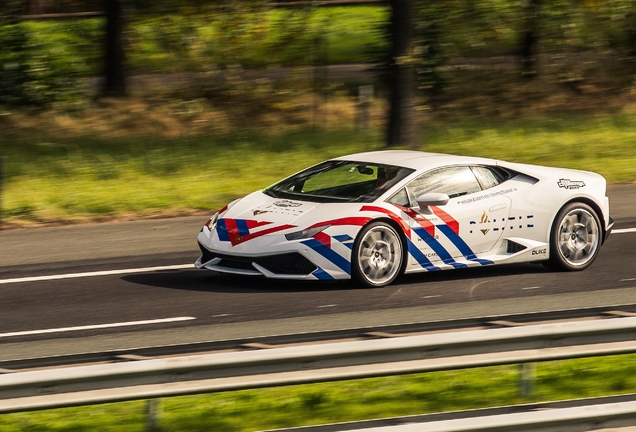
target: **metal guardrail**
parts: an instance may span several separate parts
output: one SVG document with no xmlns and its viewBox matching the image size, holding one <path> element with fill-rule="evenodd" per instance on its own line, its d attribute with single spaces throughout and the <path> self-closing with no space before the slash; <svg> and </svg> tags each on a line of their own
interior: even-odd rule
<svg viewBox="0 0 636 432">
<path fill-rule="evenodd" d="M 552 409 L 540 411 L 512 413 L 478 417 L 469 417 L 458 419 L 427 422 L 415 422 L 396 425 L 361 428 L 354 424 L 334 425 L 334 431 L 344 432 L 348 431 L 367 432 L 460 432 L 476 431 L 483 432 L 575 432 L 607 430 L 605 431 L 619 432 L 625 428 L 630 428 L 624 432 L 629 432 L 634 430 L 632 426 L 636 425 L 636 401 L 588 405 L 587 406 Z M 293 428 L 286 431 L 293 432 Z"/>
<path fill-rule="evenodd" d="M 445 333 L 363 341 L 332 343 L 237 352 L 197 355 L 102 365 L 77 366 L 57 369 L 0 374 L 0 413 L 4 413 L 191 394 L 341 380 L 434 371 L 636 352 L 636 317 L 588 321 L 576 321 L 519 327 Z"/>
<path fill-rule="evenodd" d="M 552 311 L 505 315 L 487 315 L 469 318 L 418 322 L 377 327 L 361 327 L 345 328 L 327 331 L 298 333 L 292 330 L 288 333 L 283 332 L 274 335 L 235 339 L 212 339 L 206 342 L 133 347 L 118 350 L 78 352 L 66 355 L 23 357 L 0 356 L 0 371 L 4 369 L 8 372 L 29 369 L 66 366 L 101 362 L 110 363 L 134 358 L 138 360 L 170 356 L 182 356 L 196 354 L 253 349 L 258 346 L 276 347 L 303 344 L 330 343 L 345 340 L 365 340 L 386 337 L 399 337 L 444 332 L 471 331 L 496 328 L 525 326 L 552 322 L 597 320 L 620 317 L 636 317 L 636 303 L 591 308 L 558 310 Z"/>
<path fill-rule="evenodd" d="M 271 430 L 267 432 L 341 432 L 354 431 L 401 432 L 413 430 L 418 431 L 456 432 L 463 431 L 531 432 L 610 431 L 614 432 L 625 431 L 621 428 L 636 425 L 636 394 L 630 394 L 549 402 L 521 404 L 499 407 L 416 415 L 378 419 Z M 630 428 L 627 432 L 633 432 L 635 428 Z"/>
</svg>

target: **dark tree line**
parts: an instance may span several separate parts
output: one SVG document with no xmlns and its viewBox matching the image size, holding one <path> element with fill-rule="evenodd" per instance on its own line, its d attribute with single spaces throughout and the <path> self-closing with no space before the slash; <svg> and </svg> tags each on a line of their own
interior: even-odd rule
<svg viewBox="0 0 636 432">
<path fill-rule="evenodd" d="M 104 0 L 103 8 L 106 15 L 106 19 L 104 41 L 104 68 L 103 70 L 104 80 L 102 91 L 103 96 L 125 96 L 127 92 L 126 79 L 126 58 L 123 40 L 124 18 L 124 9 L 123 0 Z"/>
<path fill-rule="evenodd" d="M 387 134 L 387 146 L 402 146 L 415 147 L 418 141 L 417 137 L 416 98 L 417 85 L 414 54 L 415 24 L 415 0 L 391 0 L 391 14 L 389 26 L 390 48 L 388 70 L 389 102 L 389 114 Z"/>
<path fill-rule="evenodd" d="M 620 16 L 625 40 L 621 48 L 636 65 L 636 8 L 627 0 L 620 0 L 606 4 L 562 0 L 551 2 L 540 0 L 513 0 L 497 2 L 476 2 L 469 0 L 387 0 L 391 15 L 385 35 L 389 42 L 385 57 L 389 106 L 386 139 L 387 146 L 417 146 L 419 133 L 417 119 L 418 100 L 439 91 L 443 84 L 437 71 L 440 57 L 439 48 L 440 33 L 438 23 L 444 24 L 444 33 L 450 32 L 451 15 L 470 26 L 473 14 L 486 16 L 483 11 L 503 5 L 514 12 L 514 29 L 518 39 L 515 50 L 508 52 L 520 58 L 520 75 L 527 78 L 537 77 L 539 44 L 546 32 L 545 19 L 550 13 L 566 15 L 574 8 L 599 8 L 604 8 L 605 20 L 609 22 Z M 207 8 L 213 13 L 218 7 L 263 3 L 267 0 L 0 0 L 0 19 L 18 21 L 20 14 L 52 12 L 51 4 L 63 4 L 67 11 L 82 11 L 97 7 L 105 16 L 102 50 L 102 74 L 104 78 L 101 95 L 115 97 L 126 95 L 126 53 L 124 39 L 126 22 L 134 16 L 153 14 L 180 14 L 184 6 L 201 12 Z M 6 89 L 9 83 L 19 83 L 21 67 L 19 47 L 24 45 L 19 23 L 0 30 L 0 59 L 5 63 L 0 73 L 0 81 Z M 609 46 L 617 45 L 616 35 L 609 35 Z M 482 20 L 482 27 L 492 31 L 492 23 Z M 552 18 L 558 29 L 564 28 L 559 21 Z M 591 18 L 596 10 L 587 12 Z"/>
</svg>

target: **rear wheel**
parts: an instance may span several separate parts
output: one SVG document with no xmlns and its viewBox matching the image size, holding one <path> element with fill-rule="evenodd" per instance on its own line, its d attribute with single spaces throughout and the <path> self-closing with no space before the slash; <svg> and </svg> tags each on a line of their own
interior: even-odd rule
<svg viewBox="0 0 636 432">
<path fill-rule="evenodd" d="M 589 206 L 583 203 L 574 202 L 564 206 L 557 215 L 552 228 L 550 238 L 550 257 L 546 264 L 549 268 L 557 270 L 575 271 L 584 269 L 590 266 L 597 257 L 601 243 L 602 233 L 600 222 L 596 212 Z"/>
<path fill-rule="evenodd" d="M 373 222 L 363 228 L 356 239 L 352 253 L 352 277 L 358 282 L 368 287 L 380 287 L 390 284 L 400 273 L 403 261 L 403 246 L 398 232 L 391 226 L 383 222 Z"/>
</svg>

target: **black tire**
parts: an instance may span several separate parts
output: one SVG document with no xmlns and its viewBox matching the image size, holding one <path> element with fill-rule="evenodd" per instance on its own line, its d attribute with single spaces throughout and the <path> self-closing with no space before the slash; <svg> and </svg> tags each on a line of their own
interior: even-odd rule
<svg viewBox="0 0 636 432">
<path fill-rule="evenodd" d="M 368 287 L 381 287 L 390 284 L 403 271 L 404 253 L 404 247 L 399 234 L 393 226 L 383 222 L 372 222 L 365 226 L 357 236 L 352 252 L 352 277 L 356 282 Z"/>
<path fill-rule="evenodd" d="M 578 202 L 573 202 L 561 208 L 554 221 L 550 235 L 550 258 L 544 263 L 548 268 L 561 271 L 581 271 L 590 266 L 596 258 L 600 249 L 603 234 L 599 217 L 589 205 Z"/>
</svg>

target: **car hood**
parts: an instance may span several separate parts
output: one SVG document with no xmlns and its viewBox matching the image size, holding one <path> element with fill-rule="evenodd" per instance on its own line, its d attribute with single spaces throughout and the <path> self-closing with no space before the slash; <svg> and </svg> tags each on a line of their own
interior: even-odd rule
<svg viewBox="0 0 636 432">
<path fill-rule="evenodd" d="M 344 210 L 343 207 L 348 207 L 352 204 L 326 204 L 270 197 L 261 192 L 255 192 L 241 199 L 229 208 L 228 211 L 219 216 L 224 219 L 230 219 L 250 221 L 261 223 L 267 223 L 271 226 L 289 225 L 290 228 L 305 225 L 311 223 L 322 217 L 328 217 L 336 205 L 339 210 Z"/>
</svg>

